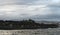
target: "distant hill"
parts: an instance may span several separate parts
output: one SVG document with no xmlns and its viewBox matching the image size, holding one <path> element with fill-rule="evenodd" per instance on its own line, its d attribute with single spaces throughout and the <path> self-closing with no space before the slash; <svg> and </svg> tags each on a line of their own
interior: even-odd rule
<svg viewBox="0 0 60 35">
<path fill-rule="evenodd" d="M 37 23 L 33 20 L 30 19 L 28 20 L 16 21 L 6 21 L 0 20 L 0 29 L 4 30 L 8 30 L 17 29 L 40 29 L 53 28 L 57 28 L 58 26 L 58 24 L 44 24 L 43 22 L 41 23 Z"/>
</svg>

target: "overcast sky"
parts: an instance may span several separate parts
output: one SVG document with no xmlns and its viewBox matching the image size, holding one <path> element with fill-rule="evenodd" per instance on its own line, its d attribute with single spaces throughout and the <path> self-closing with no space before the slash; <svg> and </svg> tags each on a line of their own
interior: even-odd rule
<svg viewBox="0 0 60 35">
<path fill-rule="evenodd" d="M 60 0 L 0 0 L 0 20 L 18 20 L 31 18 L 32 19 L 41 20 L 39 19 L 46 20 L 44 19 L 49 20 L 60 20 Z"/>
</svg>

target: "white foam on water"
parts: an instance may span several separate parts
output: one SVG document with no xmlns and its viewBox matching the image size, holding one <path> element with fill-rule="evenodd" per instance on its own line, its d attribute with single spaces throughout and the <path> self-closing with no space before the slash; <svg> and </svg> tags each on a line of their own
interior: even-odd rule
<svg viewBox="0 0 60 35">
<path fill-rule="evenodd" d="M 29 29 L 21 30 L 0 30 L 0 35 L 60 35 L 60 28 L 50 28 L 48 29 L 31 29 L 27 30 Z"/>
</svg>

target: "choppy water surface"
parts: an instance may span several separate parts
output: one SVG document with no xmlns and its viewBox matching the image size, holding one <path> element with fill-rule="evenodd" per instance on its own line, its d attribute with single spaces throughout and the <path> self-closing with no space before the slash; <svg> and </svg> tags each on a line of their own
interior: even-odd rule
<svg viewBox="0 0 60 35">
<path fill-rule="evenodd" d="M 60 35 L 60 28 L 56 28 L 52 29 L 50 28 L 48 29 L 37 29 L 31 30 L 33 29 L 29 30 L 31 29 L 27 30 L 29 29 L 23 30 L 0 30 L 0 35 Z"/>
</svg>

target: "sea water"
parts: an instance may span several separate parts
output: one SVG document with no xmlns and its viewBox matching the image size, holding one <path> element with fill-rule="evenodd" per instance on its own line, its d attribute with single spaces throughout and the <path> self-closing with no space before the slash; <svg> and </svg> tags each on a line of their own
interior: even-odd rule
<svg viewBox="0 0 60 35">
<path fill-rule="evenodd" d="M 0 35 L 60 35 L 60 28 L 50 28 L 48 29 L 28 29 L 16 30 L 0 30 Z"/>
</svg>

